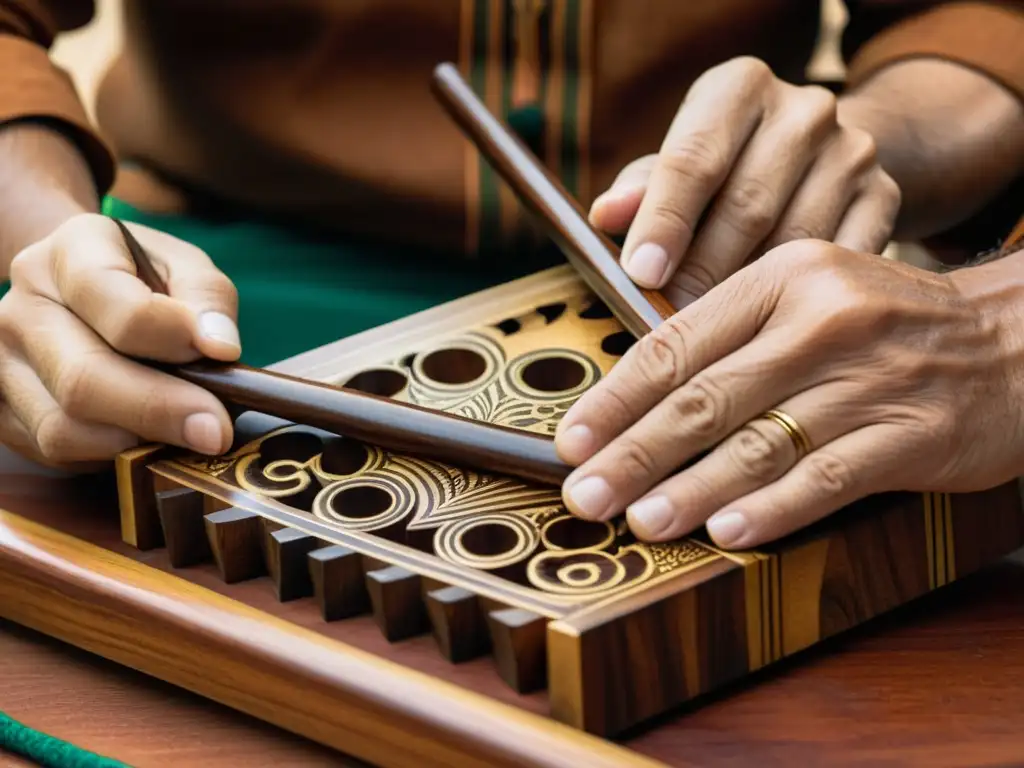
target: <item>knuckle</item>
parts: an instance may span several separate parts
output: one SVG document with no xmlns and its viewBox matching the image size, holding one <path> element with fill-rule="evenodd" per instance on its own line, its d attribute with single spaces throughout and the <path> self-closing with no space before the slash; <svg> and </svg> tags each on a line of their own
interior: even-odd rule
<svg viewBox="0 0 1024 768">
<path fill-rule="evenodd" d="M 131 306 L 114 308 L 97 329 L 102 331 L 102 336 L 109 346 L 122 354 L 129 355 L 138 352 L 140 345 L 139 329 L 146 326 L 151 319 L 150 308 L 147 304 L 136 304 Z"/>
<path fill-rule="evenodd" d="M 694 232 L 694 224 L 688 220 L 683 213 L 673 206 L 671 202 L 660 200 L 653 206 L 652 216 L 660 229 L 673 233 L 675 239 L 681 236 L 686 240 L 692 239 Z"/>
<path fill-rule="evenodd" d="M 53 397 L 65 413 L 73 418 L 85 419 L 95 398 L 103 394 L 97 391 L 97 384 L 94 372 L 93 354 L 85 354 L 70 362 L 64 362 L 55 379 Z"/>
<path fill-rule="evenodd" d="M 663 170 L 686 183 L 694 183 L 701 185 L 717 182 L 723 172 L 724 156 L 718 141 L 708 133 L 693 133 L 677 143 L 663 149 L 659 157 L 659 162 Z"/>
<path fill-rule="evenodd" d="M 58 410 L 53 410 L 45 415 L 36 427 L 35 440 L 40 453 L 47 461 L 57 464 L 62 464 L 71 461 L 71 438 L 67 416 Z"/>
<path fill-rule="evenodd" d="M 875 182 L 878 192 L 883 198 L 887 200 L 892 207 L 898 209 L 902 202 L 902 191 L 898 183 L 886 172 L 880 171 Z"/>
<path fill-rule="evenodd" d="M 844 349 L 862 349 L 866 339 L 881 338 L 899 324 L 899 308 L 890 306 L 890 302 L 879 302 L 862 290 L 837 279 L 832 285 L 821 284 L 821 294 L 827 308 L 812 328 L 812 336 L 816 345 L 827 345 Z"/>
<path fill-rule="evenodd" d="M 686 338 L 689 334 L 688 326 L 677 315 L 664 322 L 654 331 L 646 336 L 636 345 L 637 353 L 637 365 L 640 373 L 650 384 L 663 389 L 672 389 L 686 378 L 687 373 L 686 356 Z"/>
<path fill-rule="evenodd" d="M 690 295 L 698 298 L 711 291 L 720 281 L 720 277 L 698 261 L 685 261 L 679 268 L 671 280 L 672 285 Z"/>
<path fill-rule="evenodd" d="M 774 78 L 774 74 L 770 66 L 762 60 L 754 56 L 745 55 L 736 57 L 726 62 L 723 66 L 727 67 L 745 77 L 753 81 L 764 82 L 765 80 Z"/>
<path fill-rule="evenodd" d="M 772 266 L 777 266 L 796 273 L 809 273 L 813 274 L 824 271 L 829 271 L 833 265 L 833 249 L 822 241 L 813 239 L 800 239 L 786 244 L 786 248 L 771 251 L 762 258 L 762 262 Z"/>
<path fill-rule="evenodd" d="M 707 378 L 692 380 L 674 393 L 670 400 L 670 404 L 683 429 L 688 433 L 705 440 L 717 439 L 726 433 L 729 421 L 730 405 L 729 398 L 725 391 Z"/>
<path fill-rule="evenodd" d="M 725 192 L 721 203 L 723 215 L 731 225 L 744 236 L 760 238 L 769 232 L 774 222 L 777 206 L 777 196 L 768 184 L 758 178 L 746 178 L 733 185 Z"/>
<path fill-rule="evenodd" d="M 807 473 L 811 482 L 817 487 L 834 496 L 846 496 L 851 493 L 855 483 L 854 475 L 848 463 L 831 453 L 824 451 L 819 451 L 812 454 L 805 459 Z"/>
<path fill-rule="evenodd" d="M 623 437 L 616 459 L 616 470 L 626 477 L 629 482 L 639 482 L 648 481 L 659 474 L 658 464 L 651 452 L 642 442 L 630 437 Z"/>
<path fill-rule="evenodd" d="M 842 149 L 843 155 L 852 166 L 855 171 L 862 171 L 874 166 L 877 162 L 878 156 L 878 150 L 875 138 L 869 132 L 859 129 L 847 129 L 844 144 Z"/>
<path fill-rule="evenodd" d="M 731 461 L 744 478 L 755 481 L 771 481 L 781 475 L 785 468 L 783 464 L 784 454 L 783 446 L 780 440 L 771 438 L 757 425 L 752 424 L 738 432 L 734 438 L 728 442 L 728 455 Z"/>
<path fill-rule="evenodd" d="M 168 427 L 177 423 L 180 416 L 173 404 L 175 400 L 165 388 L 154 388 L 141 403 L 141 408 L 133 415 L 131 431 L 137 434 L 147 436 L 165 435 L 168 431 Z"/>
<path fill-rule="evenodd" d="M 837 98 L 832 92 L 821 86 L 814 85 L 800 87 L 800 99 L 809 118 L 815 122 L 831 126 L 836 125 L 837 115 Z"/>
<path fill-rule="evenodd" d="M 192 293 L 199 302 L 225 309 L 232 313 L 237 310 L 238 302 L 238 292 L 234 283 L 222 272 L 218 270 L 212 272 L 202 283 L 193 289 Z"/>
<path fill-rule="evenodd" d="M 12 287 L 25 287 L 37 284 L 43 272 L 48 268 L 45 266 L 47 251 L 44 243 L 38 243 L 23 250 L 12 258 L 9 268 L 9 277 Z"/>
</svg>

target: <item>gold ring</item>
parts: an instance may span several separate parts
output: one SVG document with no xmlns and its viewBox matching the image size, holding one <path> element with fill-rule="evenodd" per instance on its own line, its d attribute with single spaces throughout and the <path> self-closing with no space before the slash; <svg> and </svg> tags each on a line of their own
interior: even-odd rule
<svg viewBox="0 0 1024 768">
<path fill-rule="evenodd" d="M 807 434 L 801 426 L 790 416 L 786 413 L 778 409 L 773 409 L 763 413 L 763 418 L 770 420 L 780 426 L 788 435 L 797 451 L 799 458 L 807 454 L 811 451 L 811 443 Z"/>
</svg>

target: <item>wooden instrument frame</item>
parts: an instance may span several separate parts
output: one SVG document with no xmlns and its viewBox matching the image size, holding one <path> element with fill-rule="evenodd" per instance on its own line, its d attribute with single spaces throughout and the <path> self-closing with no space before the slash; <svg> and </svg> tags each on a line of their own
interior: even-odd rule
<svg viewBox="0 0 1024 768">
<path fill-rule="evenodd" d="M 149 447 L 124 454 L 118 461 L 123 539 L 144 552 L 164 545 L 186 561 L 203 519 L 225 509 L 262 518 L 265 556 L 279 592 L 286 587 L 282 564 L 266 553 L 266 537 L 285 527 L 311 542 L 299 556 L 308 557 L 311 546 L 340 545 L 359 554 L 378 625 L 397 640 L 408 636 L 402 620 L 426 604 L 439 646 L 449 654 L 453 633 L 482 631 L 465 624 L 464 607 L 475 602 L 489 615 L 508 610 L 516 614 L 491 634 L 492 648 L 502 678 L 526 695 L 547 680 L 550 714 L 574 729 L 552 731 L 590 749 L 606 743 L 589 741 L 578 730 L 613 737 L 659 714 L 933 590 L 1024 545 L 1024 517 L 1015 483 L 976 495 L 892 494 L 867 500 L 814 527 L 760 552 L 721 553 L 694 567 L 611 598 L 568 605 L 531 600 L 528 591 L 502 588 L 501 580 L 419 556 L 370 536 L 343 535 L 289 512 L 287 508 L 223 486 Z M 285 361 L 274 368 L 290 375 L 338 384 L 384 357 L 396 358 L 434 341 L 585 290 L 569 268 L 556 268 L 419 314 Z M 237 675 L 244 697 L 226 697 L 215 679 L 187 680 L 163 666 L 133 660 L 132 665 L 328 744 L 321 723 L 303 723 L 281 712 L 282 700 L 260 702 L 266 682 Z M 280 681 L 291 666 L 287 654 L 269 654 L 259 631 L 248 637 L 220 638 L 273 668 Z M 178 494 L 198 493 L 203 502 L 177 524 L 158 510 L 156 492 Z M 515 764 L 547 764 L 523 738 L 501 743 L 514 751 Z M 416 724 L 449 745 L 468 736 L 432 720 Z M 338 697 L 369 696 L 376 684 L 353 694 L 351 678 L 344 675 L 326 684 Z M 388 765 L 409 764 L 402 755 L 386 756 L 345 743 L 347 752 Z M 435 595 L 446 589 L 460 590 L 458 610 L 444 614 Z M 471 760 L 491 737 L 476 731 L 460 760 Z M 417 683 L 384 705 L 385 710 L 424 693 Z M 349 663 L 353 650 L 336 643 L 335 670 Z M 394 691 L 399 684 L 390 671 L 380 673 L 379 687 Z M 327 648 L 320 643 L 315 654 L 325 664 Z M 585 763 L 602 764 L 599 749 Z M 427 710 L 441 712 L 448 704 L 433 704 Z M 533 726 L 554 727 L 545 717 Z M 275 632 L 282 628 L 268 615 Z"/>
</svg>

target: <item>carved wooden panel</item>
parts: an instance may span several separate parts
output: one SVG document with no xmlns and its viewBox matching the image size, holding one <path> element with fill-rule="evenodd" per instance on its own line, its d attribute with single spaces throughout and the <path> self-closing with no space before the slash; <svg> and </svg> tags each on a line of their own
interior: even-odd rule
<svg viewBox="0 0 1024 768">
<path fill-rule="evenodd" d="M 140 547 L 166 545 L 176 566 L 213 559 L 226 580 L 270 577 L 280 600 L 315 599 L 326 622 L 370 611 L 391 642 L 432 631 L 443 654 L 455 663 L 490 652 L 500 675 L 519 692 L 548 687 L 553 716 L 587 730 L 610 735 L 929 591 L 1024 543 L 1020 501 L 1013 488 L 956 498 L 941 494 L 898 494 L 866 500 L 814 529 L 763 552 L 724 553 L 699 537 L 652 546 L 634 540 L 623 522 L 588 523 L 568 515 L 556 490 L 401 455 L 320 431 L 247 413 L 239 422 L 236 448 L 218 459 L 140 449 L 119 461 L 124 537 Z M 571 404 L 613 366 L 632 341 L 608 311 L 566 270 L 552 270 L 349 339 L 281 365 L 281 370 L 512 427 L 550 435 Z M 980 503 L 995 509 L 982 529 L 970 509 Z"/>
</svg>

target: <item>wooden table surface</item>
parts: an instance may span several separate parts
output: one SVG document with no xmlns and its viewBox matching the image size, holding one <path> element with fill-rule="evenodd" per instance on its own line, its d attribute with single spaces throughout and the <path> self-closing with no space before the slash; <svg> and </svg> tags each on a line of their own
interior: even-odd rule
<svg viewBox="0 0 1024 768">
<path fill-rule="evenodd" d="M 636 737 L 673 758 L 672 763 L 705 766 L 875 765 L 900 766 L 1024 765 L 1024 558 L 1018 556 L 853 633 L 767 671 L 697 707 L 675 713 Z M 15 625 L 0 621 L 0 711 L 37 729 L 136 766 L 310 766 L 354 764 L 339 755 L 236 712 Z M 0 451 L 0 506 L 16 513 L 52 496 L 54 484 L 34 469 Z M 0 753 L 0 765 L 24 765 L 14 759 Z"/>
</svg>

